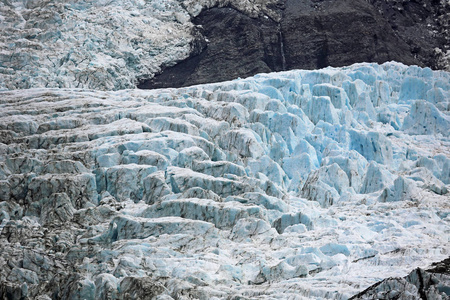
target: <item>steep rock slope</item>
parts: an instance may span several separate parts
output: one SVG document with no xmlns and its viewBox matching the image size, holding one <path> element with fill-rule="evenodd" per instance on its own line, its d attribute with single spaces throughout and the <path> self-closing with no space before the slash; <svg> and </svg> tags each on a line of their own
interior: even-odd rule
<svg viewBox="0 0 450 300">
<path fill-rule="evenodd" d="M 450 3 L 446 1 L 433 0 L 429 1 L 410 1 L 388 0 L 370 0 L 369 2 L 375 6 L 391 26 L 398 36 L 409 45 L 411 53 L 420 61 L 425 65 L 434 68 L 443 68 L 449 70 L 450 66 Z"/>
<path fill-rule="evenodd" d="M 318 71 L 291 71 L 274 74 L 262 74 L 248 79 L 176 89 L 104 92 L 78 89 L 35 89 L 0 92 L 0 298 L 62 299 L 221 299 L 228 298 L 263 299 L 347 299 L 384 278 L 403 277 L 417 267 L 424 268 L 449 256 L 450 210 L 448 192 L 450 182 L 449 97 L 450 73 L 390 63 L 384 65 L 360 64 L 340 69 L 329 68 Z M 445 290 L 436 293 L 445 298 Z"/>
<path fill-rule="evenodd" d="M 281 22 L 283 33 L 287 65 L 289 69 L 299 68 L 314 69 L 322 68 L 330 65 L 336 67 L 349 65 L 358 62 L 376 62 L 380 63 L 392 60 L 398 61 L 408 64 L 421 64 L 422 62 L 414 58 L 405 42 L 395 34 L 386 19 L 382 18 L 374 7 L 364 0 L 352 1 L 302 1 L 288 0 L 283 18 Z"/>
<path fill-rule="evenodd" d="M 374 62 L 381 63 L 394 60 L 405 63 L 431 67 L 432 69 L 446 68 L 450 54 L 450 4 L 445 1 L 373 1 L 359 0 L 355 1 L 309 0 L 288 0 L 274 6 L 274 10 L 281 12 L 281 18 L 273 19 L 265 15 L 250 17 L 244 13 L 230 8 L 216 8 L 205 10 L 192 21 L 202 26 L 207 41 L 205 50 L 198 56 L 186 60 L 173 68 L 167 68 L 159 75 L 148 81 L 141 81 L 140 88 L 176 87 L 209 82 L 214 82 L 249 76 L 262 72 L 298 69 L 315 69 L 330 66 L 344 66 L 359 62 Z"/>
<path fill-rule="evenodd" d="M 203 12 L 195 18 L 194 23 L 200 25 L 202 29 L 199 33 L 205 38 L 202 51 L 174 66 L 166 69 L 159 75 L 148 81 L 142 81 L 139 87 L 144 88 L 177 87 L 203 83 L 224 81 L 240 77 L 247 77 L 259 73 L 283 70 L 280 43 L 281 33 L 279 24 L 266 16 L 251 17 L 233 8 L 211 8 Z"/>
</svg>

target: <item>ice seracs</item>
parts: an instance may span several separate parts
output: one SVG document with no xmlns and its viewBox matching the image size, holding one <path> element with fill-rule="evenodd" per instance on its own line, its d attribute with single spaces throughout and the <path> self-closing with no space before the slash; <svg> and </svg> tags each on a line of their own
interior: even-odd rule
<svg viewBox="0 0 450 300">
<path fill-rule="evenodd" d="M 450 74 L 388 62 L 382 65 L 364 64 L 313 71 L 300 70 L 256 76 L 227 82 L 164 90 L 123 90 L 112 92 L 76 89 L 35 89 L 0 92 L 0 269 L 0 295 L 46 299 L 50 297 L 114 299 L 132 297 L 181 298 L 217 299 L 232 296 L 249 298 L 347 299 L 388 276 L 402 278 L 417 267 L 424 267 L 449 256 L 449 183 L 450 167 L 449 110 Z M 405 291 L 387 281 L 373 290 L 381 293 L 386 285 L 398 288 L 399 294 L 415 290 L 410 279 L 398 279 L 409 287 Z M 445 290 L 437 288 L 432 292 L 445 298 Z"/>
</svg>

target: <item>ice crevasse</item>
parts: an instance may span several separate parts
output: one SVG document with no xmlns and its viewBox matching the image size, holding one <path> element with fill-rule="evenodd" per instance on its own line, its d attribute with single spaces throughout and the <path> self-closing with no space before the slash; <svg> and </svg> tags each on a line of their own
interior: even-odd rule
<svg viewBox="0 0 450 300">
<path fill-rule="evenodd" d="M 255 76 L 247 79 L 175 89 L 102 91 L 74 89 L 5 90 L 0 92 L 0 206 L 1 270 L 0 279 L 9 290 L 19 296 L 107 299 L 151 296 L 160 299 L 175 299 L 181 295 L 204 299 L 223 298 L 232 295 L 251 299 L 302 298 L 345 299 L 383 278 L 406 275 L 412 269 L 449 256 L 450 120 L 450 73 L 390 62 L 383 64 L 357 64 L 347 67 L 308 71 L 296 70 Z"/>
</svg>

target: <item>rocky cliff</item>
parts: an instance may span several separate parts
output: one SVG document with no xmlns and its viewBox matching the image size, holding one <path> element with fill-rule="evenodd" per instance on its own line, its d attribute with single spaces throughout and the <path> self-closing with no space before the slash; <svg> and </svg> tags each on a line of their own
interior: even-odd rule
<svg viewBox="0 0 450 300">
<path fill-rule="evenodd" d="M 151 80 L 141 82 L 140 87 L 145 88 L 180 86 L 227 80 L 239 77 L 245 77 L 264 72 L 297 69 L 315 69 L 330 66 L 344 66 L 359 62 L 374 62 L 381 63 L 393 60 L 411 64 L 430 67 L 434 69 L 447 68 L 445 52 L 450 50 L 449 34 L 450 4 L 444 1 L 373 1 L 359 0 L 355 1 L 307 0 L 303 1 L 287 0 L 271 7 L 279 13 L 279 18 L 273 19 L 264 14 L 251 17 L 244 13 L 232 8 L 214 8 L 204 10 L 200 15 L 193 19 L 194 23 L 202 26 L 205 43 L 200 55 L 187 59 L 172 68 L 168 68 Z"/>
</svg>

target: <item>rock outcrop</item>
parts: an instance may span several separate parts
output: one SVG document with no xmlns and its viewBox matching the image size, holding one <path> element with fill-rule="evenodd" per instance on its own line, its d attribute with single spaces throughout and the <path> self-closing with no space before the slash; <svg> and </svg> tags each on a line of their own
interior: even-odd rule
<svg viewBox="0 0 450 300">
<path fill-rule="evenodd" d="M 430 67 L 434 69 L 447 68 L 446 56 L 450 51 L 450 22 L 450 5 L 445 1 L 391 1 L 383 0 L 333 1 L 329 0 L 315 1 L 286 0 L 273 7 L 282 16 L 276 20 L 265 15 L 251 16 L 232 7 L 206 9 L 193 19 L 193 23 L 201 26 L 204 39 L 204 50 L 174 66 L 164 69 L 162 73 L 147 81 L 141 81 L 139 87 L 144 88 L 175 87 L 234 79 L 238 77 L 247 77 L 259 73 L 298 69 L 318 69 L 330 66 L 338 67 L 360 62 L 374 62 L 381 63 L 394 60 L 404 63 Z"/>
<path fill-rule="evenodd" d="M 450 296 L 450 258 L 438 263 L 433 263 L 434 268 L 426 270 L 419 268 L 414 270 L 404 278 L 389 278 L 377 283 L 349 299 L 400 299 L 404 298 L 415 299 L 448 299 Z"/>
</svg>

